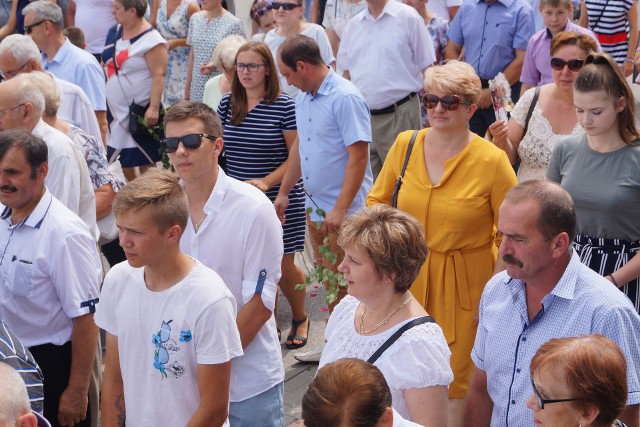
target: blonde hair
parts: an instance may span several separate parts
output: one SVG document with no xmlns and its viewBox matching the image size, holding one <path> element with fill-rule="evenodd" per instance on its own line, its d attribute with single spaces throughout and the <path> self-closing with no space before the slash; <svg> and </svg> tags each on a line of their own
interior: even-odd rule
<svg viewBox="0 0 640 427">
<path fill-rule="evenodd" d="M 45 105 L 43 114 L 48 117 L 55 118 L 61 102 L 61 91 L 57 86 L 52 76 L 42 71 L 32 71 L 32 72 L 24 74 L 24 77 L 30 80 L 34 84 L 44 97 Z"/>
<path fill-rule="evenodd" d="M 440 65 L 430 67 L 425 71 L 424 84 L 425 91 L 433 90 L 456 95 L 475 104 L 480 98 L 482 88 L 480 79 L 475 72 L 472 66 L 464 62 L 453 60 L 449 60 Z"/>
<path fill-rule="evenodd" d="M 163 232 L 177 223 L 183 231 L 186 227 L 189 216 L 189 207 L 186 193 L 179 183 L 178 177 L 168 171 L 156 169 L 150 169 L 140 177 L 130 182 L 117 193 L 113 206 L 113 210 L 117 218 L 122 212 L 145 207 L 151 207 L 151 216 L 161 232 Z"/>
<path fill-rule="evenodd" d="M 212 59 L 214 66 L 220 70 L 233 68 L 233 67 L 237 53 L 240 47 L 244 45 L 247 41 L 245 38 L 239 35 L 231 35 L 226 37 L 217 44 L 213 52 Z"/>
</svg>

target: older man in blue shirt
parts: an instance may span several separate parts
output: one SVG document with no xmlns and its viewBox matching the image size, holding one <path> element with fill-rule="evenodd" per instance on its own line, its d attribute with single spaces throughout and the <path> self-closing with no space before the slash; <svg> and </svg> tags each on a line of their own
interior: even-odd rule
<svg viewBox="0 0 640 427">
<path fill-rule="evenodd" d="M 533 11 L 528 1 L 522 0 L 467 0 L 462 4 L 450 26 L 448 33 L 449 41 L 445 50 L 445 57 L 450 60 L 459 58 L 464 47 L 465 61 L 471 65 L 481 79 L 483 89 L 477 110 L 470 120 L 470 130 L 483 137 L 488 128 L 495 120 L 489 89 L 488 81 L 495 78 L 498 73 L 502 72 L 511 85 L 513 102 L 517 101 L 520 91 L 519 81 L 529 38 L 535 33 Z"/>
<path fill-rule="evenodd" d="M 529 366 L 532 358 L 538 348 L 551 338 L 568 337 L 599 333 L 613 340 L 621 349 L 627 361 L 628 400 L 626 409 L 619 418 L 629 426 L 638 426 L 640 421 L 640 317 L 627 297 L 610 282 L 584 265 L 572 248 L 576 220 L 574 203 L 567 192 L 556 184 L 546 181 L 527 181 L 510 190 L 501 207 L 498 228 L 503 236 L 499 251 L 507 269 L 493 277 L 485 287 L 479 307 L 479 323 L 472 355 L 476 368 L 470 383 L 465 412 L 465 425 L 501 427 L 506 426 L 518 427 L 533 424 L 533 414 L 524 404 L 532 394 Z"/>
</svg>

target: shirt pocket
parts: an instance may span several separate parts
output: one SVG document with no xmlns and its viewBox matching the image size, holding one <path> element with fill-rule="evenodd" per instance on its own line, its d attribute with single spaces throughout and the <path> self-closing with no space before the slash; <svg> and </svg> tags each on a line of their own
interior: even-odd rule
<svg viewBox="0 0 640 427">
<path fill-rule="evenodd" d="M 31 295 L 32 286 L 33 264 L 26 262 L 16 260 L 11 262 L 9 267 L 7 276 L 5 278 L 4 286 L 14 295 L 20 297 L 27 297 Z"/>
<path fill-rule="evenodd" d="M 487 197 L 452 197 L 449 202 L 445 218 L 444 225 L 445 230 L 451 232 L 471 232 L 474 230 L 478 230 L 483 226 L 485 222 L 492 222 L 492 218 L 489 218 L 490 211 Z"/>
<path fill-rule="evenodd" d="M 515 36 L 515 32 L 516 28 L 514 22 L 509 20 L 501 20 L 495 23 L 493 34 L 496 38 L 496 45 L 499 47 L 512 49 L 513 43 Z"/>
</svg>

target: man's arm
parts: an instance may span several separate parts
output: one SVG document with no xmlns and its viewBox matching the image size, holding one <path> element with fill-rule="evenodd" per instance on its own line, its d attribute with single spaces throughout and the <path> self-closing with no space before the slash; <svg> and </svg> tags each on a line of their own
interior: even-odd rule
<svg viewBox="0 0 640 427">
<path fill-rule="evenodd" d="M 98 122 L 99 127 L 100 131 L 100 135 L 102 139 L 104 145 L 106 146 L 106 142 L 107 140 L 106 136 L 108 131 L 108 127 L 107 112 L 105 111 L 95 111 L 95 115 Z"/>
<path fill-rule="evenodd" d="M 58 419 L 61 425 L 71 425 L 76 424 L 85 419 L 88 399 L 89 382 L 97 345 L 98 329 L 93 320 L 93 314 L 86 314 L 72 319 L 72 333 L 71 342 L 72 352 L 71 369 L 68 386 L 60 397 Z"/>
<path fill-rule="evenodd" d="M 285 219 L 284 215 L 288 205 L 288 196 L 290 192 L 301 177 L 301 164 L 299 152 L 299 140 L 297 137 L 290 148 L 285 171 L 279 191 L 274 203 L 277 215 L 281 222 L 284 223 Z"/>
<path fill-rule="evenodd" d="M 445 48 L 445 59 L 457 59 L 460 57 L 462 50 L 462 45 L 457 44 L 453 41 L 449 40 Z"/>
<path fill-rule="evenodd" d="M 632 405 L 626 406 L 624 410 L 618 419 L 628 426 L 640 426 L 640 405 L 636 404 L 637 405 Z"/>
<path fill-rule="evenodd" d="M 368 163 L 369 149 L 369 144 L 365 141 L 357 141 L 346 148 L 349 156 L 345 170 L 342 186 L 334 207 L 327 213 L 323 223 L 322 232 L 325 234 L 338 231 L 347 214 L 349 208 L 362 185 Z"/>
<path fill-rule="evenodd" d="M 486 372 L 478 368 L 474 368 L 474 372 L 471 378 L 467 395 L 464 413 L 463 425 L 472 425 L 478 427 L 490 427 L 493 404 L 487 390 L 487 379 Z"/>
<path fill-rule="evenodd" d="M 200 397 L 200 403 L 196 411 L 188 422 L 187 427 L 213 427 L 222 426 L 228 417 L 229 395 L 231 371 L 231 360 L 225 363 L 206 365 L 202 364 L 198 364 L 198 386 Z"/>
<path fill-rule="evenodd" d="M 515 57 L 512 61 L 503 71 L 504 74 L 510 85 L 512 85 L 519 81 L 521 74 L 525 56 L 527 50 L 521 49 L 515 49 Z"/>
<path fill-rule="evenodd" d="M 242 308 L 238 313 L 236 321 L 240 336 L 243 350 L 253 341 L 253 340 L 259 331 L 269 319 L 273 313 L 264 304 L 260 295 L 254 295 Z"/>
<path fill-rule="evenodd" d="M 105 367 L 102 380 L 101 414 L 102 426 L 107 427 L 124 427 L 126 416 L 123 380 L 121 374 L 117 337 L 107 332 L 106 335 L 106 346 Z"/>
</svg>

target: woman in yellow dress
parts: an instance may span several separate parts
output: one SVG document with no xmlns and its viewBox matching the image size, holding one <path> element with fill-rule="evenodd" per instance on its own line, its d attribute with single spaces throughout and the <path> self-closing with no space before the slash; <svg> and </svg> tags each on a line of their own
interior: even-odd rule
<svg viewBox="0 0 640 427">
<path fill-rule="evenodd" d="M 449 389 L 449 426 L 462 426 L 461 417 L 468 383 L 473 367 L 470 355 L 475 338 L 478 306 L 484 286 L 494 272 L 501 270 L 501 260 L 496 266 L 497 250 L 496 228 L 498 221 L 498 209 L 509 189 L 517 184 L 516 176 L 505 153 L 488 141 L 469 131 L 467 122 L 476 110 L 481 91 L 480 80 L 470 65 L 457 61 L 449 61 L 445 65 L 430 67 L 425 73 L 425 94 L 423 101 L 428 113 L 430 128 L 420 130 L 415 139 L 397 199 L 397 208 L 412 215 L 424 225 L 429 254 L 416 280 L 410 288 L 412 293 L 442 328 L 452 353 L 451 363 L 455 378 Z M 368 206 L 380 203 L 391 204 L 392 194 L 403 165 L 413 131 L 405 131 L 398 136 L 367 199 Z"/>
</svg>

